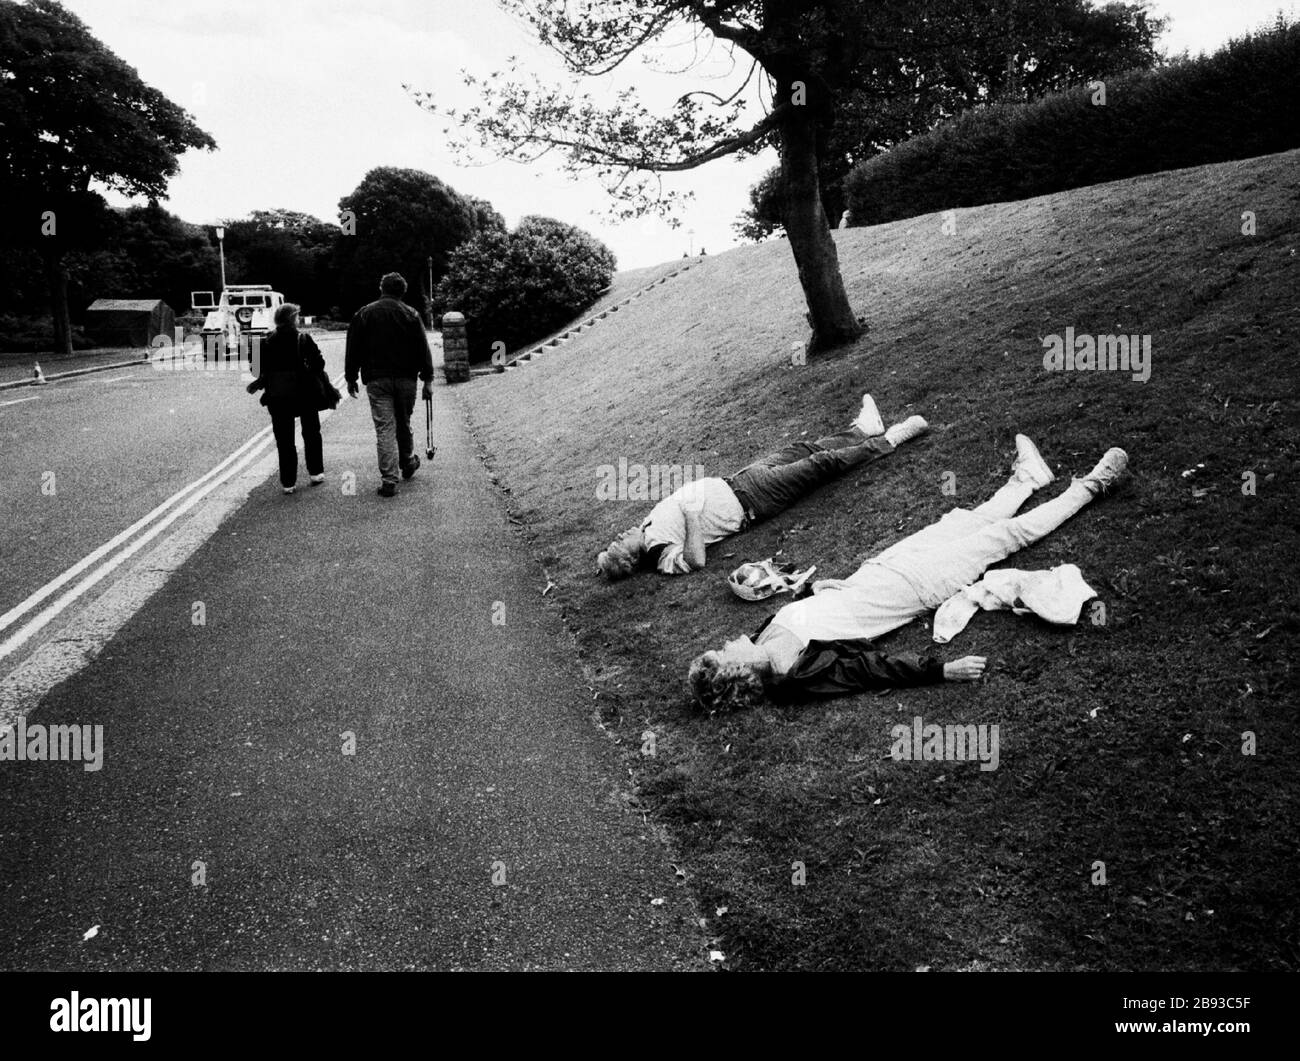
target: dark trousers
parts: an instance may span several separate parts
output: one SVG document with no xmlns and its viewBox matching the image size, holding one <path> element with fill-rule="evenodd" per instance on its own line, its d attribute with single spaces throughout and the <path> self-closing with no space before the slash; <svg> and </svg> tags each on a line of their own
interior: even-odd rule
<svg viewBox="0 0 1300 1061">
<path fill-rule="evenodd" d="M 882 436 L 867 437 L 855 428 L 846 432 L 811 442 L 796 442 L 740 470 L 728 480 L 754 521 L 769 518 L 784 510 L 818 487 L 858 465 L 893 452 L 895 447 Z"/>
<path fill-rule="evenodd" d="M 323 474 L 323 447 L 319 415 L 315 410 L 296 410 L 291 407 L 270 407 L 273 432 L 276 441 L 279 459 L 281 486 L 290 487 L 296 485 L 298 462 L 298 456 L 295 443 L 295 420 L 301 418 L 305 462 L 309 475 Z"/>
</svg>

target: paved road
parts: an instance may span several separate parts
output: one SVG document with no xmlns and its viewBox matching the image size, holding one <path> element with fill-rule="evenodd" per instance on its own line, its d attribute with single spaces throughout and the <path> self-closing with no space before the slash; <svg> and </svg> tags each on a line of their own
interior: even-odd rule
<svg viewBox="0 0 1300 1061">
<path fill-rule="evenodd" d="M 0 523 L 3 527 L 5 563 L 0 566 L 0 614 L 201 475 L 269 421 L 256 399 L 246 394 L 238 372 L 162 372 L 145 365 L 67 379 L 43 387 L 0 390 L 0 445 L 5 467 L 0 483 Z M 321 340 L 332 372 L 342 370 L 342 340 Z M 44 489 L 47 473 L 53 473 L 53 494 Z"/>
<path fill-rule="evenodd" d="M 328 484 L 286 497 L 268 480 L 120 631 L 96 661 L 52 692 L 27 721 L 104 725 L 104 765 L 97 773 L 72 763 L 0 762 L 0 965 L 28 969 L 654 969 L 703 967 L 705 953 L 689 896 L 650 826 L 620 800 L 621 762 L 589 720 L 591 701 L 562 628 L 542 605 L 540 572 L 527 558 L 473 452 L 453 391 L 435 387 L 439 455 L 390 501 L 376 497 L 372 431 L 363 402 L 346 402 L 324 429 Z M 195 444 L 168 451 L 177 476 L 212 465 L 192 454 L 261 426 L 255 418 L 219 428 L 218 400 L 204 399 L 181 416 Z M 140 424 L 144 444 L 181 433 L 160 415 Z M 83 418 L 90 407 L 60 396 L 49 406 Z M 175 383 L 149 381 L 141 392 L 176 397 Z M 192 623 L 196 600 L 206 609 L 205 626 Z M 355 734 L 355 754 L 345 754 L 346 733 Z"/>
</svg>

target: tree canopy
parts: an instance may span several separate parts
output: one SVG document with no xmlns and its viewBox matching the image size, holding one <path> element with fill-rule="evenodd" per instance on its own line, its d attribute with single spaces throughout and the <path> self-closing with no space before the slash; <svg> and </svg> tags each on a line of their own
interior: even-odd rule
<svg viewBox="0 0 1300 1061">
<path fill-rule="evenodd" d="M 379 297 L 378 288 L 380 277 L 391 270 L 402 273 L 408 284 L 407 301 L 423 311 L 428 290 L 428 259 L 432 258 L 433 284 L 445 273 L 449 254 L 476 231 L 479 223 L 504 230 L 504 223 L 488 203 L 464 197 L 440 179 L 420 170 L 380 166 L 368 172 L 354 191 L 339 201 L 341 228 L 337 261 L 344 304 L 351 309 Z"/>
<path fill-rule="evenodd" d="M 866 77 L 844 87 L 818 163 L 827 220 L 834 228 L 847 204 L 843 180 L 854 166 L 970 108 L 994 102 L 1027 101 L 1134 69 L 1151 69 L 1161 60 L 1155 43 L 1166 22 L 1149 14 L 1146 3 L 1112 3 L 1098 10 L 1085 0 L 1019 0 L 1001 5 L 1002 27 L 998 29 L 996 12 L 989 14 L 988 33 L 955 43 L 951 48 L 920 52 L 915 63 L 878 65 Z M 761 240 L 781 227 L 784 192 L 777 166 L 750 190 L 750 204 L 735 228 L 743 237 Z"/>
<path fill-rule="evenodd" d="M 413 92 L 420 105 L 447 117 L 450 142 L 470 156 L 484 150 L 524 163 L 555 152 L 571 174 L 594 174 L 602 181 L 619 216 L 672 212 L 676 195 L 663 187 L 660 175 L 694 168 L 726 156 L 777 146 L 781 157 L 784 221 L 813 326 L 810 349 L 829 347 L 857 338 L 863 327 L 850 308 L 821 201 L 820 161 L 846 149 L 833 145 L 838 112 L 858 99 L 895 107 L 940 71 L 953 86 L 988 76 L 989 56 L 1012 54 L 1008 68 L 1047 78 L 1053 64 L 1017 63 L 1021 38 L 1042 25 L 1059 25 L 1062 0 L 972 0 L 960 6 L 944 0 L 606 0 L 576 5 L 560 0 L 498 0 L 519 18 L 580 77 L 600 77 L 672 39 L 692 36 L 702 48 L 719 42 L 738 60 L 735 81 L 720 90 L 713 81 L 686 92 L 664 111 L 653 111 L 629 88 L 598 98 L 528 76 L 515 64 L 485 77 L 467 72 L 466 81 L 482 101 L 462 110 L 442 107 L 427 93 Z M 1067 34 L 1058 46 L 1071 47 Z"/>
<path fill-rule="evenodd" d="M 324 314 L 336 303 L 338 294 L 333 262 L 340 227 L 307 214 L 286 209 L 254 210 L 247 219 L 225 220 L 228 280 L 233 283 L 268 283 L 302 306 L 307 314 Z"/>
<path fill-rule="evenodd" d="M 0 0 L 0 127 L 0 189 L 11 215 L 5 230 L 9 242 L 39 248 L 46 263 L 58 347 L 71 350 L 64 253 L 71 247 L 92 245 L 102 236 L 103 204 L 96 187 L 153 200 L 163 197 L 184 150 L 216 148 L 214 140 L 182 109 L 141 79 L 136 71 L 93 36 L 84 23 L 55 0 Z"/>
</svg>

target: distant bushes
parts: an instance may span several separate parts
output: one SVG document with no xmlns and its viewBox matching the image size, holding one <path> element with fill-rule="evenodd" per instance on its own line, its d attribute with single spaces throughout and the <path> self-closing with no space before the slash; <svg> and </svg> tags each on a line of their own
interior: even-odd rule
<svg viewBox="0 0 1300 1061">
<path fill-rule="evenodd" d="M 1105 104 L 1096 104 L 1092 89 L 1080 89 L 1025 104 L 1002 104 L 967 113 L 854 168 L 847 181 L 851 226 L 872 225 L 937 211 L 1026 198 L 1159 171 L 1258 156 L 1300 147 L 1300 26 L 1280 22 L 1273 30 L 1231 42 L 1215 54 L 1151 71 L 1138 71 L 1105 81 Z"/>
<path fill-rule="evenodd" d="M 53 325 L 51 316 L 22 316 L 0 313 L 0 353 L 43 353 L 51 350 L 53 343 Z M 74 325 L 72 331 L 73 350 L 94 349 L 98 344 L 86 336 L 80 327 Z"/>
<path fill-rule="evenodd" d="M 555 331 L 586 309 L 611 282 L 617 261 L 607 246 L 580 229 L 548 217 L 525 217 L 513 232 L 487 231 L 460 245 L 449 257 L 447 271 L 436 290 L 434 305 L 436 315 L 455 310 L 466 316 L 470 361 L 490 360 L 495 342 L 504 342 L 506 350 L 513 351 Z"/>
</svg>

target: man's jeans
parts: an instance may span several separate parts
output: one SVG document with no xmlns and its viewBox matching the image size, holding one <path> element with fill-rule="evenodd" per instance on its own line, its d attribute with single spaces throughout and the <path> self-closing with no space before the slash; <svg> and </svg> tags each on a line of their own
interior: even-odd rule
<svg viewBox="0 0 1300 1061">
<path fill-rule="evenodd" d="M 371 380 L 366 386 L 376 432 L 379 470 L 384 483 L 396 485 L 402 469 L 409 466 L 413 455 L 413 439 L 410 423 L 416 400 L 417 379 L 388 377 Z"/>
<path fill-rule="evenodd" d="M 746 508 L 753 507 L 747 514 L 756 521 L 769 518 L 788 508 L 803 496 L 855 466 L 893 452 L 895 447 L 882 436 L 867 437 L 855 428 L 846 432 L 811 442 L 797 442 L 742 469 L 728 480 Z"/>
</svg>

